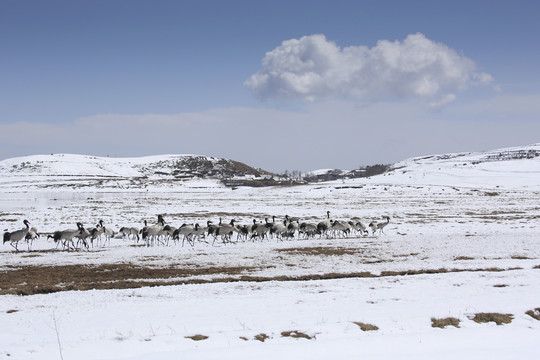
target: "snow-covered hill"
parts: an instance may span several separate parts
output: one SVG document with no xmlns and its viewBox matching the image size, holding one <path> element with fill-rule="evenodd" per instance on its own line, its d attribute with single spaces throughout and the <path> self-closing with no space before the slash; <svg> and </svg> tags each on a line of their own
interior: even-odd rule
<svg viewBox="0 0 540 360">
<path fill-rule="evenodd" d="M 242 180 L 269 177 L 270 173 L 250 167 L 237 161 L 197 155 L 166 155 L 132 158 L 108 158 L 82 155 L 56 154 L 54 155 L 38 155 L 14 158 L 0 161 L 0 189 L 7 191 L 25 191 L 29 189 L 80 189 L 101 191 L 120 190 L 162 190 L 219 187 L 224 187 L 222 179 L 237 179 L 241 185 Z M 478 152 L 445 154 L 419 157 L 408 159 L 393 165 L 390 172 L 368 178 L 360 178 L 349 181 L 363 183 L 374 183 L 459 186 L 492 188 L 527 189 L 540 189 L 540 144 Z"/>
<path fill-rule="evenodd" d="M 520 188 L 527 189 L 540 189 L 540 143 L 526 146 L 507 148 L 481 152 L 459 153 L 426 156 L 408 159 L 393 165 L 394 170 L 388 173 L 374 177 L 368 180 L 362 179 L 362 181 L 397 184 L 438 185 L 516 189 Z"/>
<path fill-rule="evenodd" d="M 268 175 L 265 171 L 255 169 L 237 161 L 219 158 L 195 155 L 166 155 L 132 158 L 108 158 L 82 155 L 64 154 L 54 154 L 50 155 L 37 155 L 7 159 L 0 162 L 0 188 L 16 190 L 25 189 L 59 189 L 63 188 L 74 189 L 82 188 L 111 189 L 155 189 L 177 187 L 222 187 L 220 180 L 228 178 L 252 178 Z"/>
</svg>

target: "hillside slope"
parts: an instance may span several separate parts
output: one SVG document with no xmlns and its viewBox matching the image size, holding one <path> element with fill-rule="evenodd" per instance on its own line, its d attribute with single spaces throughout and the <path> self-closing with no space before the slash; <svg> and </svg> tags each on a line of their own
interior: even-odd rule
<svg viewBox="0 0 540 360">
<path fill-rule="evenodd" d="M 233 160 L 195 155 L 166 155 L 132 158 L 108 158 L 80 155 L 56 154 L 54 155 L 38 155 L 8 159 L 0 161 L 0 188 L 5 192 L 14 192 L 43 189 L 47 190 L 78 189 L 89 191 L 147 190 L 162 191 L 223 187 L 224 182 L 231 186 L 241 185 L 254 179 L 265 179 L 274 175 Z M 408 159 L 392 165 L 390 171 L 381 175 L 347 180 L 341 179 L 336 181 L 340 183 L 345 181 L 362 184 L 377 183 L 420 185 L 438 185 L 462 187 L 502 188 L 540 190 L 540 143 L 531 145 L 480 152 L 457 153 L 425 156 Z M 266 185 L 276 183 L 271 181 L 266 182 L 258 180 Z"/>
<path fill-rule="evenodd" d="M 525 189 L 540 190 L 540 144 L 492 150 L 483 152 L 458 153 L 426 156 L 408 159 L 395 164 L 391 172 L 364 180 L 368 182 L 421 185 L 441 185 L 475 187 Z"/>
<path fill-rule="evenodd" d="M 91 156 L 67 154 L 55 154 L 53 155 L 37 155 L 7 159 L 0 162 L 0 188 L 7 190 L 36 189 L 82 188 L 109 189 L 152 189 L 178 187 L 221 187 L 221 179 L 236 178 L 243 178 L 247 179 L 271 175 L 268 172 L 256 169 L 237 161 L 219 158 L 195 155 L 164 155 L 134 158 L 108 158 Z"/>
</svg>

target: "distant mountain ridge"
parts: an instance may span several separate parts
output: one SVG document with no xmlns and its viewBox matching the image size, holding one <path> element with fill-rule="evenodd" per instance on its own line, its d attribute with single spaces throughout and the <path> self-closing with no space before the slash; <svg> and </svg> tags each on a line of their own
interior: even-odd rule
<svg viewBox="0 0 540 360">
<path fill-rule="evenodd" d="M 129 158 L 115 158 L 65 154 L 37 155 L 0 160 L 0 188 L 4 191 L 23 191 L 42 189 L 60 190 L 65 189 L 78 189 L 92 191 L 141 190 L 163 191 L 213 187 L 264 186 L 351 179 L 357 179 L 361 182 L 471 186 L 540 188 L 540 143 L 526 146 L 499 149 L 482 152 L 465 152 L 415 157 L 390 165 L 375 165 L 349 171 L 334 169 L 317 170 L 303 174 L 297 173 L 293 176 L 274 174 L 233 160 L 199 155 L 165 155 Z"/>
</svg>

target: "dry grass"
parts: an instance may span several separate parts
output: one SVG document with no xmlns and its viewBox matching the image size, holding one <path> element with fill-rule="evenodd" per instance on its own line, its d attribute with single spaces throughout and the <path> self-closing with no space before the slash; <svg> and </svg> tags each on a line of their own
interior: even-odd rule
<svg viewBox="0 0 540 360">
<path fill-rule="evenodd" d="M 512 268 L 505 269 L 499 268 L 488 268 L 466 269 L 448 269 L 444 268 L 434 269 L 410 270 L 402 271 L 385 271 L 381 272 L 380 277 L 394 276 L 408 276 L 413 275 L 436 274 L 452 273 L 463 272 L 499 272 L 515 270 L 519 270 L 522 268 L 516 267 Z"/>
<path fill-rule="evenodd" d="M 82 265 L 42 266 L 27 266 L 0 271 L 0 295 L 7 294 L 27 295 L 52 293 L 69 290 L 116 289 L 137 288 L 145 286 L 155 286 L 177 284 L 183 284 L 193 277 L 207 275 L 215 275 L 236 276 L 252 269 L 248 267 L 220 267 L 188 268 L 178 268 L 174 267 L 162 268 L 143 267 L 130 264 L 103 264 L 94 266 Z"/>
<path fill-rule="evenodd" d="M 237 282 L 300 281 L 345 279 L 350 278 L 370 278 L 440 274 L 459 272 L 491 271 L 498 272 L 513 270 L 518 268 L 502 269 L 498 268 L 476 269 L 430 269 L 399 271 L 384 271 L 379 274 L 368 272 L 336 273 L 310 274 L 294 276 L 279 275 L 275 276 L 257 276 L 256 273 L 275 265 L 251 267 L 200 267 L 194 266 L 187 268 L 180 264 L 175 264 L 168 267 L 156 267 L 120 263 L 116 264 L 84 265 L 28 266 L 16 267 L 7 265 L 5 270 L 0 271 L 0 295 L 9 294 L 25 295 L 42 294 L 73 290 L 108 289 L 124 289 L 171 285 Z"/>
<path fill-rule="evenodd" d="M 442 329 L 448 326 L 455 326 L 453 327 L 459 328 L 460 320 L 456 318 L 450 317 L 446 318 L 438 319 L 433 318 L 431 319 L 432 323 L 431 327 L 437 327 Z"/>
<path fill-rule="evenodd" d="M 518 260 L 531 260 L 531 258 L 524 256 L 514 255 L 516 256 L 511 256 L 511 259 Z"/>
<path fill-rule="evenodd" d="M 315 338 L 315 336 L 311 336 L 299 331 L 295 330 L 291 331 L 285 331 L 281 332 L 281 336 L 283 337 L 302 338 L 308 339 L 310 340 Z"/>
<path fill-rule="evenodd" d="M 15 309 L 9 309 L 11 310 L 7 310 L 6 313 L 9 314 L 14 313 L 20 311 Z"/>
<path fill-rule="evenodd" d="M 270 338 L 267 334 L 261 333 L 259 334 L 258 334 L 254 336 L 254 340 L 260 341 L 261 342 L 266 342 L 264 341 Z"/>
<path fill-rule="evenodd" d="M 364 331 L 376 331 L 380 329 L 377 326 L 370 324 L 359 322 L 352 322 L 355 324 L 360 327 L 361 330 Z"/>
<path fill-rule="evenodd" d="M 456 261 L 467 260 L 474 260 L 474 258 L 465 256 L 460 256 L 453 259 Z"/>
<path fill-rule="evenodd" d="M 494 322 L 498 325 L 507 324 L 511 323 L 513 319 L 513 315 L 512 314 L 490 313 L 477 313 L 479 314 L 475 314 L 474 318 L 472 320 L 476 322 L 477 323 L 483 323 Z"/>
<path fill-rule="evenodd" d="M 525 313 L 535 319 L 540 321 L 540 308 L 536 308 L 532 310 L 529 310 Z"/>
<path fill-rule="evenodd" d="M 200 341 L 208 339 L 209 337 L 204 335 L 196 334 L 198 335 L 188 336 L 186 336 L 184 337 L 192 340 L 195 341 Z"/>
<path fill-rule="evenodd" d="M 276 249 L 275 251 L 280 253 L 284 253 L 288 255 L 298 255 L 321 256 L 334 256 L 353 255 L 361 253 L 360 249 L 350 248 L 344 248 L 322 247 L 307 247 L 303 248 L 292 248 Z"/>
<path fill-rule="evenodd" d="M 418 253 L 411 253 L 409 254 L 399 254 L 391 255 L 395 258 L 405 258 L 410 257 L 417 256 L 420 254 Z"/>
</svg>

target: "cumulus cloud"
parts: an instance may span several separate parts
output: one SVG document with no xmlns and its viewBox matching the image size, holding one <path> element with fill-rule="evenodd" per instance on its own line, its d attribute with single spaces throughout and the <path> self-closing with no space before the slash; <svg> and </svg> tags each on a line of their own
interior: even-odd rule
<svg viewBox="0 0 540 360">
<path fill-rule="evenodd" d="M 439 104 L 448 103 L 456 98 L 454 93 L 471 85 L 485 85 L 493 82 L 493 77 L 485 73 L 477 72 L 475 62 L 445 45 L 428 39 L 421 33 L 408 35 L 403 42 L 380 40 L 375 47 L 355 46 L 341 48 L 333 42 L 327 40 L 324 35 L 318 34 L 285 41 L 279 46 L 266 54 L 260 70 L 245 81 L 244 86 L 251 90 L 259 99 L 298 99 L 312 101 L 319 99 L 341 97 L 370 101 L 392 98 L 418 97 L 432 101 L 436 98 Z"/>
</svg>

